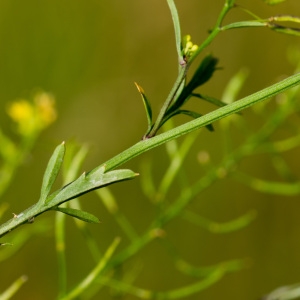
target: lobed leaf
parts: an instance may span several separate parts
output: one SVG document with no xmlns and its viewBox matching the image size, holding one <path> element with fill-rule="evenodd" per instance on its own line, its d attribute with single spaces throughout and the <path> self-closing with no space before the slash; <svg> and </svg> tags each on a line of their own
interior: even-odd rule
<svg viewBox="0 0 300 300">
<path fill-rule="evenodd" d="M 50 206 L 58 205 L 62 203 L 75 198 L 84 194 L 88 192 L 111 184 L 117 182 L 134 178 L 138 175 L 132 171 L 127 169 L 116 170 L 105 173 L 105 165 L 97 168 L 89 173 L 83 173 L 79 178 L 67 185 L 57 192 L 52 195 L 47 199 L 47 204 Z"/>
</svg>

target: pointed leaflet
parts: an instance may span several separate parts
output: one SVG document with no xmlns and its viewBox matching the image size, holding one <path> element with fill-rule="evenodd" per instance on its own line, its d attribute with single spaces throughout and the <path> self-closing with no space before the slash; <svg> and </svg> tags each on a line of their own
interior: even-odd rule
<svg viewBox="0 0 300 300">
<path fill-rule="evenodd" d="M 216 66 L 219 60 L 211 55 L 209 55 L 204 58 L 199 66 L 195 72 L 192 78 L 188 84 L 187 83 L 186 90 L 191 92 L 187 94 L 190 94 L 193 90 L 207 82 L 211 77 L 216 69 Z"/>
<path fill-rule="evenodd" d="M 130 170 L 126 169 L 115 170 L 105 173 L 105 166 L 101 166 L 92 171 L 88 173 L 84 173 L 77 179 L 69 184 L 65 186 L 60 190 L 52 194 L 47 200 L 48 206 L 58 205 L 64 202 L 72 199 L 84 194 L 88 192 L 111 184 L 117 182 L 134 178 L 139 175 Z"/>
<path fill-rule="evenodd" d="M 100 223 L 99 219 L 95 216 L 94 215 L 84 211 L 76 209 L 71 208 L 57 207 L 54 209 L 56 210 L 81 220 L 86 222 L 93 223 Z"/>
<path fill-rule="evenodd" d="M 63 143 L 58 146 L 57 146 L 50 159 L 47 166 L 46 170 L 44 174 L 41 190 L 41 193 L 39 203 L 44 203 L 50 192 L 52 186 L 57 176 L 62 164 L 64 155 L 65 153 L 65 144 L 63 141 Z"/>
<path fill-rule="evenodd" d="M 141 95 L 144 105 L 146 113 L 148 126 L 147 131 L 145 135 L 147 135 L 150 131 L 152 128 L 152 112 L 151 105 L 146 96 L 143 89 L 140 85 L 135 82 L 135 84 L 138 90 Z"/>
</svg>

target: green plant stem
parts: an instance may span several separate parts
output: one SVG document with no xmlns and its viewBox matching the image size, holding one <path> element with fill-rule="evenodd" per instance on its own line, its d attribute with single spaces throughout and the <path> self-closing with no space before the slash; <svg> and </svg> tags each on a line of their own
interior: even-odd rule
<svg viewBox="0 0 300 300">
<path fill-rule="evenodd" d="M 173 155 L 170 166 L 168 168 L 165 173 L 164 177 L 162 179 L 157 192 L 156 196 L 156 200 L 157 202 L 161 201 L 166 194 L 170 187 L 176 175 L 180 169 L 188 153 L 188 152 L 192 145 L 195 141 L 197 137 L 197 134 L 192 134 L 187 136 L 181 145 L 180 149 Z"/>
<path fill-rule="evenodd" d="M 169 300 L 174 299 L 179 299 L 193 295 L 207 288 L 218 281 L 224 276 L 226 272 L 231 271 L 221 266 L 213 271 L 202 280 L 170 291 L 158 292 L 150 290 L 139 288 L 115 279 L 107 278 L 100 279 L 101 283 L 117 290 L 122 290 L 123 292 L 131 294 L 138 298 L 143 299 Z"/>
<path fill-rule="evenodd" d="M 234 6 L 233 1 L 226 1 L 214 27 L 211 31 L 209 35 L 205 40 L 188 60 L 186 63 L 179 66 L 179 71 L 178 75 L 170 92 L 160 111 L 158 116 L 150 132 L 143 138 L 146 139 L 153 138 L 161 126 L 166 113 L 168 109 L 174 100 L 179 90 L 185 79 L 189 67 L 197 56 L 214 40 L 218 33 L 224 30 L 221 26 L 222 22 L 226 15 Z M 179 57 L 179 63 L 182 61 L 180 52 L 179 43 L 179 37 L 180 31 L 178 27 L 179 25 L 179 20 L 177 14 L 172 11 L 176 10 L 173 1 L 168 1 L 169 6 L 171 10 L 175 29 L 176 44 L 177 50 Z"/>
<path fill-rule="evenodd" d="M 155 238 L 156 238 L 160 235 L 155 234 L 168 223 L 180 214 L 195 196 L 210 186 L 216 181 L 220 178 L 218 170 L 222 169 L 226 172 L 229 172 L 231 168 L 236 162 L 242 158 L 241 153 L 244 149 L 238 149 L 238 150 L 230 154 L 226 157 L 223 160 L 218 166 L 212 169 L 208 172 L 201 178 L 191 187 L 189 186 L 185 188 L 179 196 L 169 208 L 162 212 L 162 214 L 152 223 L 147 231 L 120 253 L 116 257 L 110 261 L 106 268 L 106 272 L 107 271 L 118 266 L 128 259 L 133 256 L 142 249 Z"/>
<path fill-rule="evenodd" d="M 66 259 L 65 250 L 66 246 L 65 241 L 65 223 L 66 215 L 56 211 L 55 216 L 56 214 L 55 225 L 56 249 L 59 269 L 58 276 L 59 293 L 59 297 L 61 297 L 65 295 L 67 290 L 67 276 Z"/>
<path fill-rule="evenodd" d="M 107 172 L 108 171 L 113 170 L 126 162 L 143 153 L 162 144 L 205 126 L 225 117 L 238 112 L 259 102 L 283 92 L 284 91 L 297 85 L 300 83 L 300 73 L 291 76 L 262 90 L 237 101 L 215 110 L 197 119 L 188 122 L 166 132 L 149 139 L 141 141 L 104 163 Z M 0 229 L 0 237 L 1 235 L 1 227 Z"/>
<path fill-rule="evenodd" d="M 177 53 L 180 62 L 183 58 L 181 52 L 181 32 L 179 18 L 176 6 L 173 0 L 167 0 L 168 5 L 171 12 L 171 14 L 173 22 L 175 34 L 175 38 Z"/>
<path fill-rule="evenodd" d="M 287 107 L 283 108 L 269 120 L 261 130 L 248 138 L 244 144 L 234 151 L 227 154 L 219 165 L 209 171 L 192 186 L 185 188 L 181 194 L 168 209 L 164 211 L 161 215 L 139 239 L 125 249 L 111 261 L 108 267 L 112 268 L 117 266 L 134 255 L 153 239 L 155 236 L 150 234 L 151 232 L 155 232 L 155 229 L 163 228 L 166 224 L 182 213 L 182 212 L 194 197 L 202 191 L 211 185 L 220 178 L 220 172 L 228 175 L 232 170 L 236 170 L 233 167 L 245 156 L 253 154 L 258 145 L 268 138 L 269 135 L 277 129 L 280 125 L 288 116 L 288 112 L 291 112 L 296 101 L 296 97 Z M 239 226 L 253 218 L 253 211 L 247 218 L 240 219 L 233 222 L 236 227 L 238 220 Z M 233 224 L 232 222 L 227 224 L 226 230 L 231 229 Z M 254 137 L 259 136 L 259 139 Z"/>
<path fill-rule="evenodd" d="M 164 104 L 160 111 L 160 112 L 150 133 L 144 138 L 147 139 L 151 138 L 155 136 L 162 123 L 162 122 L 167 110 L 173 101 L 178 91 L 186 76 L 187 71 L 189 66 L 186 65 L 182 66 L 179 72 L 176 80 Z"/>
<path fill-rule="evenodd" d="M 114 169 L 137 156 L 169 141 L 176 138 L 205 126 L 225 117 L 238 112 L 261 101 L 274 96 L 282 92 L 299 84 L 300 82 L 300 73 L 297 73 L 273 85 L 233 103 L 215 110 L 197 119 L 191 121 L 168 131 L 152 138 L 141 141 L 104 163 L 106 172 Z M 23 224 L 30 222 L 37 216 L 46 211 L 51 209 L 52 207 L 48 205 L 39 205 L 35 204 L 24 212 L 0 226 L 0 237 L 1 237 Z"/>
<path fill-rule="evenodd" d="M 63 296 L 62 300 L 68 300 L 76 298 L 90 286 L 93 282 L 96 277 L 99 276 L 107 264 L 120 242 L 120 238 L 115 238 L 114 240 L 107 250 L 102 258 L 91 272 L 87 275 L 85 279 L 80 282 L 73 290 L 64 297 Z"/>
<path fill-rule="evenodd" d="M 211 30 L 209 35 L 204 41 L 198 48 L 190 58 L 188 62 L 188 65 L 191 65 L 195 58 L 212 42 L 219 32 L 223 31 L 222 30 L 221 26 L 224 19 L 227 14 L 234 6 L 233 1 L 226 1 L 221 12 L 213 29 Z"/>
<path fill-rule="evenodd" d="M 11 299 L 14 295 L 21 287 L 27 280 L 27 276 L 24 276 L 24 275 L 19 278 L 6 290 L 4 292 L 0 294 L 0 300 L 6 300 Z"/>
</svg>

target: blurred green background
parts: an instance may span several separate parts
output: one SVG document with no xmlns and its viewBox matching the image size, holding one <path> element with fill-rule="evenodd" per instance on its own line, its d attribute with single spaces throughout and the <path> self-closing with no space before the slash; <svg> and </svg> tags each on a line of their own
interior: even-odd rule
<svg viewBox="0 0 300 300">
<path fill-rule="evenodd" d="M 0 114 L 1 126 L 6 133 L 14 131 L 5 110 L 8 102 L 21 97 L 29 98 L 37 87 L 54 94 L 57 102 L 58 119 L 40 138 L 32 155 L 19 170 L 13 184 L 3 198 L 11 205 L 5 217 L 10 218 L 12 212 L 19 213 L 37 200 L 44 169 L 54 147 L 62 141 L 74 140 L 90 145 L 90 150 L 84 169 L 88 171 L 138 141 L 146 131 L 146 120 L 141 101 L 133 82 L 138 82 L 145 90 L 152 103 L 155 115 L 165 98 L 176 76 L 177 62 L 172 24 L 166 1 L 160 0 L 103 1 L 99 0 L 73 1 L 0 0 Z M 223 260 L 249 257 L 252 261 L 251 268 L 227 276 L 214 286 L 191 299 L 256 299 L 279 286 L 300 282 L 300 237 L 299 197 L 286 198 L 258 193 L 229 180 L 219 182 L 197 198 L 191 207 L 204 216 L 219 221 L 227 221 L 255 208 L 258 214 L 257 219 L 246 229 L 227 235 L 213 235 L 180 219 L 167 225 L 167 234 L 186 260 L 196 265 L 214 264 Z M 241 95 L 252 93 L 272 83 L 282 75 L 292 74 L 293 68 L 286 58 L 287 48 L 300 46 L 300 37 L 286 36 L 262 28 L 230 31 L 220 35 L 207 50 L 219 58 L 221 69 L 203 89 L 205 94 L 220 97 L 225 86 L 231 76 L 245 66 L 249 71 L 249 76 Z M 57 268 L 53 230 L 46 234 L 32 238 L 19 253 L 1 265 L 0 290 L 4 289 L 21 274 L 28 274 L 29 280 L 14 299 L 55 299 L 57 291 Z M 144 289 L 167 290 L 187 284 L 189 280 L 174 270 L 167 252 L 155 241 L 134 259 L 143 263 L 143 269 L 136 283 Z M 177 0 L 183 34 L 191 34 L 194 42 L 200 44 L 214 24 L 224 1 Z M 139 231 L 147 227 L 155 211 L 141 193 L 139 179 L 112 187 L 121 208 Z M 69 286 L 74 286 L 93 266 L 93 261 L 88 255 L 84 241 L 69 219 L 68 224 L 67 242 L 68 268 L 70 272 Z M 95 195 L 87 195 L 82 202 L 85 210 L 92 212 L 101 219 L 101 225 L 89 225 L 97 239 L 100 248 L 104 251 L 114 238 L 122 233 Z M 207 150 L 216 161 L 220 156 L 218 152 L 221 137 L 217 129 L 215 133 L 203 132 L 193 149 L 185 166 L 192 178 L 200 175 L 196 157 L 199 151 Z M 300 1 L 292 0 L 271 8 L 259 0 L 240 0 L 236 1 L 262 17 L 283 13 L 300 14 Z M 137 172 L 141 171 L 141 162 L 148 159 L 155 160 L 157 182 L 167 166 L 163 147 L 130 162 L 126 166 Z M 252 174 L 265 178 L 272 175 L 267 161 L 262 157 L 244 164 Z M 294 151 L 286 156 L 299 175 L 299 152 Z M 239 10 L 233 10 L 226 21 L 250 18 Z M 54 214 L 49 213 L 39 217 L 36 223 L 49 218 L 52 224 Z M 104 289 L 100 299 L 110 299 L 109 290 Z M 255 118 L 251 118 L 251 112 L 246 112 L 244 116 L 255 125 Z M 125 299 L 136 299 L 130 295 Z"/>
</svg>

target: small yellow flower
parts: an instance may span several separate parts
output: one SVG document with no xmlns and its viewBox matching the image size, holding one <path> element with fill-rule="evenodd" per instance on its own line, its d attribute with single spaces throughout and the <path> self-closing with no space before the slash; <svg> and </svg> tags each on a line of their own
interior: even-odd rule
<svg viewBox="0 0 300 300">
<path fill-rule="evenodd" d="M 187 61 L 194 53 L 198 48 L 198 46 L 197 45 L 192 43 L 190 34 L 183 37 L 182 42 L 182 54 L 185 61 Z"/>
<path fill-rule="evenodd" d="M 38 132 L 45 128 L 55 121 L 56 117 L 55 102 L 53 97 L 49 94 L 44 92 L 40 92 L 34 96 L 33 103 L 28 101 L 24 99 L 17 100 L 11 103 L 8 107 L 7 112 L 10 117 L 17 123 L 17 128 L 20 134 L 25 135 L 30 135 L 34 133 Z"/>
</svg>

